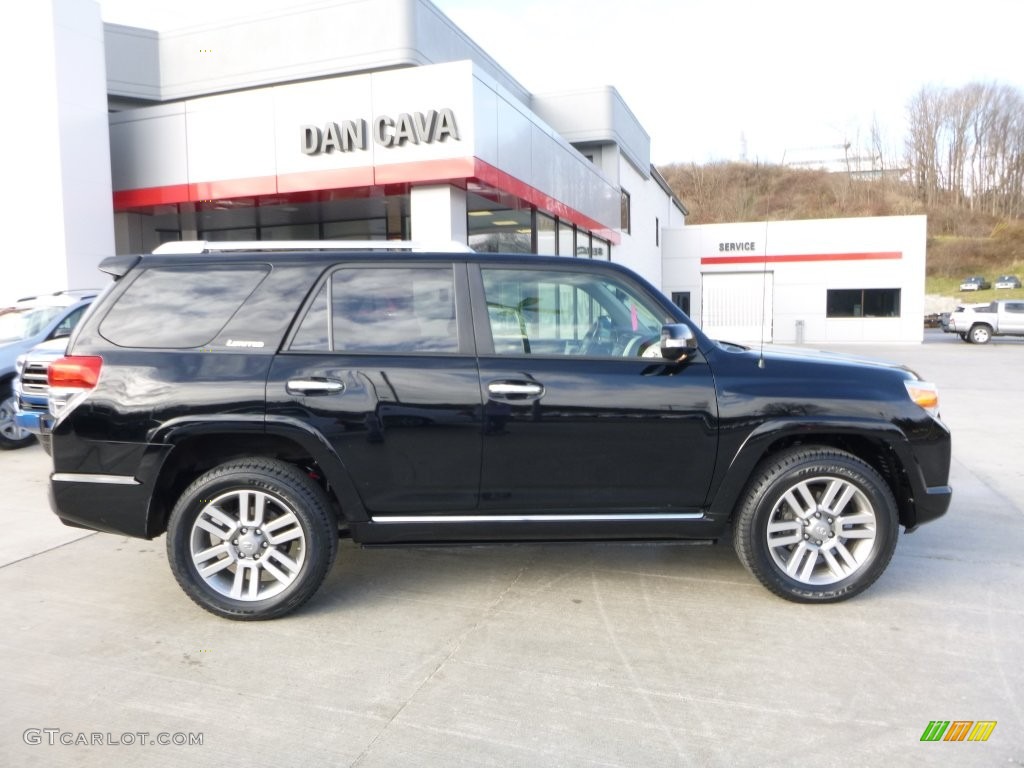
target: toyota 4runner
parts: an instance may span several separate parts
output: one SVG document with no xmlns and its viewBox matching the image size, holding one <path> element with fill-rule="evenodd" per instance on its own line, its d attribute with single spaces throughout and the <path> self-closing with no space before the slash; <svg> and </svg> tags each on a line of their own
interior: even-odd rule
<svg viewBox="0 0 1024 768">
<path fill-rule="evenodd" d="M 455 248 L 427 252 L 405 243 L 198 243 L 164 245 L 151 255 L 110 257 L 101 267 L 115 279 L 49 370 L 53 461 L 51 504 L 65 524 L 149 539 L 165 533 L 169 563 L 181 587 L 199 606 L 228 619 L 267 619 L 292 611 L 313 596 L 333 563 L 340 535 L 372 545 L 520 541 L 732 539 L 741 563 L 772 593 L 800 602 L 829 602 L 851 597 L 875 582 L 892 557 L 901 525 L 910 530 L 945 513 L 949 503 L 950 434 L 938 417 L 937 389 L 902 367 L 832 356 L 760 351 L 712 340 L 652 286 L 626 269 L 606 262 L 516 255 L 479 255 Z"/>
</svg>

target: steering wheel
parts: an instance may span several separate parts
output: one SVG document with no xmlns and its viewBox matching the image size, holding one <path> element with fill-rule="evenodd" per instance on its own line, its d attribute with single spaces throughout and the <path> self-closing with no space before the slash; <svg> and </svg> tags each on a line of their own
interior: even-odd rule
<svg viewBox="0 0 1024 768">
<path fill-rule="evenodd" d="M 580 355 L 607 354 L 611 352 L 611 346 L 613 327 L 611 318 L 605 315 L 598 317 L 584 336 L 580 345 Z M 601 347 L 608 346 L 607 350 Z"/>
</svg>

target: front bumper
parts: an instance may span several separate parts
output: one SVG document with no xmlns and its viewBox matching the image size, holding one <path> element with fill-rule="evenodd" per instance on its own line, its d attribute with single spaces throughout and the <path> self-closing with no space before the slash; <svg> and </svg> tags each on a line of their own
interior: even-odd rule
<svg viewBox="0 0 1024 768">
<path fill-rule="evenodd" d="M 48 412 L 36 411 L 26 411 L 18 410 L 15 415 L 15 422 L 20 428 L 37 435 L 42 435 L 49 434 L 53 423 L 53 419 Z"/>
<path fill-rule="evenodd" d="M 913 532 L 922 524 L 932 521 L 942 516 L 947 512 L 951 502 L 952 494 L 952 487 L 948 486 L 941 486 L 927 487 L 923 495 L 915 499 L 916 520 L 913 525 L 906 528 L 907 533 Z"/>
</svg>

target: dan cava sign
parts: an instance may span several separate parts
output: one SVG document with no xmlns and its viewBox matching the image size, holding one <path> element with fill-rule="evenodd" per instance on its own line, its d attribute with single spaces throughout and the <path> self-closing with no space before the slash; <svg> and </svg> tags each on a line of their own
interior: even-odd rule
<svg viewBox="0 0 1024 768">
<path fill-rule="evenodd" d="M 397 116 L 379 115 L 368 121 L 364 119 L 346 120 L 339 122 L 327 122 L 321 126 L 309 124 L 300 126 L 302 153 L 308 155 L 315 155 L 339 152 L 366 151 L 371 138 L 378 145 L 389 148 L 409 145 L 430 144 L 460 139 L 456 118 L 451 108 L 423 112 L 402 113 Z"/>
</svg>

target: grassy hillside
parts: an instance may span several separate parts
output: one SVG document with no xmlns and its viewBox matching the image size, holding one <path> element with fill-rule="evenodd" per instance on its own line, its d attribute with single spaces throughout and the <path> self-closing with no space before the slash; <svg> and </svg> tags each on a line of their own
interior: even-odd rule
<svg viewBox="0 0 1024 768">
<path fill-rule="evenodd" d="M 1015 274 L 1024 279 L 1024 221 L 1002 219 L 979 211 L 963 210 L 952 204 L 923 204 L 912 186 L 896 178 L 858 179 L 847 174 L 760 164 L 718 163 L 706 165 L 668 165 L 658 169 L 690 211 L 687 221 L 692 224 L 753 221 L 924 214 L 928 217 L 927 268 L 927 292 L 960 297 L 957 288 L 963 276 L 980 273 L 993 281 L 999 274 Z M 981 302 L 996 294 L 985 290 L 975 299 Z M 1008 297 L 1019 292 L 999 291 L 999 297 Z"/>
</svg>

